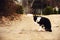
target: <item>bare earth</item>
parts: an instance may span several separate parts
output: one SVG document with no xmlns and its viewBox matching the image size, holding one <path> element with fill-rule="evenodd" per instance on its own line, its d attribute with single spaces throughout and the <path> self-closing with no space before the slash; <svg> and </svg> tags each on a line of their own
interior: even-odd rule
<svg viewBox="0 0 60 40">
<path fill-rule="evenodd" d="M 35 23 L 34 22 L 32 16 L 30 16 L 22 15 L 21 18 L 21 20 L 13 21 L 9 24 L 11 25 L 7 25 L 4 27 L 3 28 L 0 24 L 0 40 L 60 40 L 60 15 L 52 15 L 44 16 L 50 19 L 52 26 L 52 30 L 54 31 L 50 32 L 40 32 L 38 31 L 39 25 Z"/>
</svg>

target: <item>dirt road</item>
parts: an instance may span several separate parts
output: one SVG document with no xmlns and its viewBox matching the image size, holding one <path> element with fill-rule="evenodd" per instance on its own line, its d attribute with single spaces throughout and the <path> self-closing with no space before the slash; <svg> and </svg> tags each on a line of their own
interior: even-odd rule
<svg viewBox="0 0 60 40">
<path fill-rule="evenodd" d="M 6 24 L 6 27 L 1 27 L 0 25 L 0 40 L 60 40 L 60 15 L 52 15 L 44 16 L 50 19 L 52 26 L 52 30 L 54 31 L 50 32 L 41 32 L 37 31 L 39 27 L 39 25 L 35 23 L 34 22 L 32 16 L 28 16 L 24 15 L 20 18 L 22 18 L 22 20 L 12 21 L 10 25 L 8 27 Z"/>
</svg>

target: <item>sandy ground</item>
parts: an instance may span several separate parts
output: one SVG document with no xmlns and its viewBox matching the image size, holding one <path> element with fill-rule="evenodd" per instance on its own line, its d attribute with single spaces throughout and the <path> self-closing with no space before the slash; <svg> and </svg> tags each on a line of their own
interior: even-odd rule
<svg viewBox="0 0 60 40">
<path fill-rule="evenodd" d="M 0 40 L 60 40 L 60 15 L 53 15 L 43 16 L 49 18 L 51 22 L 52 26 L 52 30 L 54 31 L 50 32 L 41 32 L 37 31 L 39 27 L 39 25 L 35 23 L 34 22 L 32 16 L 28 16 L 24 15 L 22 17 L 21 15 L 21 20 L 13 21 L 9 24 L 11 25 L 7 25 L 3 27 L 0 25 Z"/>
</svg>

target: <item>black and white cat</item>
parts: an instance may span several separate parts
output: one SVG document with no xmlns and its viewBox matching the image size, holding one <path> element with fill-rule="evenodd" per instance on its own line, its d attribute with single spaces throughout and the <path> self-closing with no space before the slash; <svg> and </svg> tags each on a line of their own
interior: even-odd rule
<svg viewBox="0 0 60 40">
<path fill-rule="evenodd" d="M 42 26 L 42 28 L 44 27 L 45 31 L 49 31 L 49 32 L 52 32 L 52 29 L 51 29 L 51 23 L 49 19 L 45 17 L 41 17 L 41 16 L 33 16 L 34 22 L 37 22 L 39 25 Z M 43 26 L 42 26 L 43 25 Z"/>
</svg>

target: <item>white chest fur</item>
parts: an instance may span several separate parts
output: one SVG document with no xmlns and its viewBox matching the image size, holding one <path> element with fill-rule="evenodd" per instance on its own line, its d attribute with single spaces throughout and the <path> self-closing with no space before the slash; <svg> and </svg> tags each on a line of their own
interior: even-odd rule
<svg viewBox="0 0 60 40">
<path fill-rule="evenodd" d="M 36 23 L 37 21 L 38 23 L 41 19 L 41 17 L 37 17 Z"/>
</svg>

